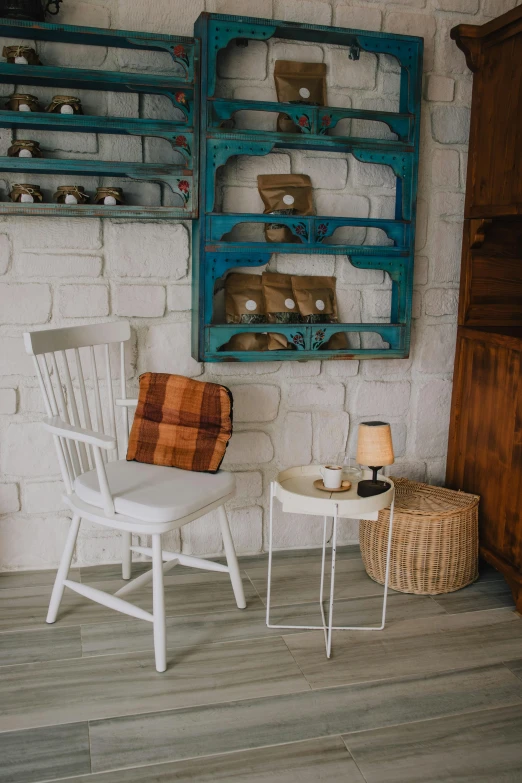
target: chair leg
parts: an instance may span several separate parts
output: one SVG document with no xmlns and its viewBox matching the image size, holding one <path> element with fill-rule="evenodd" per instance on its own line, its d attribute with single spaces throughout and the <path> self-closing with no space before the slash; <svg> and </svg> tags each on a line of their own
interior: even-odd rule
<svg viewBox="0 0 522 783">
<path fill-rule="evenodd" d="M 246 604 L 241 576 L 234 545 L 229 526 L 226 512 L 224 506 L 220 506 L 218 510 L 225 552 L 230 574 L 230 577 L 235 598 L 238 608 L 242 609 L 246 608 Z"/>
<path fill-rule="evenodd" d="M 74 515 L 72 519 L 68 535 L 55 580 L 50 601 L 46 622 L 50 624 L 55 623 L 64 591 L 64 581 L 67 579 L 73 555 L 81 520 L 79 515 Z"/>
<path fill-rule="evenodd" d="M 130 532 L 123 531 L 122 536 L 122 579 L 127 580 L 131 579 L 132 561 L 132 551 L 131 553 L 132 536 Z"/>
<path fill-rule="evenodd" d="M 163 672 L 167 669 L 166 660 L 166 630 L 163 567 L 161 538 L 161 534 L 153 534 L 152 539 L 153 594 L 153 619 L 154 644 L 156 668 L 158 672 Z"/>
</svg>

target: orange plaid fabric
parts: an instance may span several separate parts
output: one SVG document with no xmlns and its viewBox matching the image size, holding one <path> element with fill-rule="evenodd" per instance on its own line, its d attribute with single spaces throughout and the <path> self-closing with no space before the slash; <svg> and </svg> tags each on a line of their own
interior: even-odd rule
<svg viewBox="0 0 522 783">
<path fill-rule="evenodd" d="M 226 387 L 212 383 L 197 381 L 181 376 L 162 373 L 146 373 L 140 376 L 139 399 L 129 439 L 127 459 L 145 463 L 181 468 L 186 470 L 216 473 L 222 461 L 232 432 L 232 394 Z"/>
</svg>

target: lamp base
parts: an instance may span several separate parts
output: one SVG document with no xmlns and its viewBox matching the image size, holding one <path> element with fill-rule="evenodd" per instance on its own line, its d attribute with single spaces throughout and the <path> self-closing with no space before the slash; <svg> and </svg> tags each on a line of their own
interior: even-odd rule
<svg viewBox="0 0 522 783">
<path fill-rule="evenodd" d="M 368 479 L 359 482 L 357 486 L 357 494 L 361 497 L 369 497 L 381 494 L 387 491 L 391 486 L 387 481 Z"/>
</svg>

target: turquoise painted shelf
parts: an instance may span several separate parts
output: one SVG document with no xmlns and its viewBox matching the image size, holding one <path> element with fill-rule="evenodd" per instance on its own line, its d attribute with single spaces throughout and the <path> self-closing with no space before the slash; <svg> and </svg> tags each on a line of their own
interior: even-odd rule
<svg viewBox="0 0 522 783">
<path fill-rule="evenodd" d="M 416 37 L 215 14 L 202 14 L 195 24 L 195 36 L 201 43 L 201 63 L 199 217 L 193 228 L 193 357 L 205 361 L 247 361 L 407 357 L 410 339 L 422 72 L 423 40 Z M 234 238 L 234 229 L 242 224 L 261 225 L 274 222 L 273 216 L 246 213 L 236 214 L 216 212 L 216 180 L 219 169 L 235 156 L 266 156 L 276 148 L 349 153 L 361 162 L 389 166 L 396 177 L 396 206 L 393 220 L 330 216 L 277 216 L 277 222 L 286 226 L 300 243 L 276 243 Z M 217 324 L 214 303 L 216 287 L 232 269 L 265 266 L 273 253 L 345 255 L 356 268 L 385 270 L 393 282 L 389 323 L 309 325 Z M 400 64 L 400 90 L 398 112 L 392 112 L 221 98 L 216 96 L 217 54 L 235 40 L 243 47 L 249 40 L 266 41 L 272 38 L 337 45 L 345 48 L 347 68 L 350 60 L 358 61 L 361 51 L 394 56 Z M 234 128 L 235 116 L 242 111 L 289 114 L 301 133 Z M 265 332 L 285 334 L 293 350 L 269 351 L 228 351 L 226 345 L 235 334 Z M 342 119 L 383 123 L 397 138 L 362 138 L 356 135 L 330 135 Z M 385 240 L 378 244 L 334 244 L 336 230 L 345 227 L 380 229 Z M 329 338 L 338 331 L 347 333 L 355 346 L 345 350 L 324 349 Z M 365 347 L 368 336 L 380 338 L 387 347 Z"/>
<path fill-rule="evenodd" d="M 178 120 L 52 114 L 43 112 L 17 112 L 0 109 L 0 126 L 21 131 L 41 130 L 59 132 L 101 133 L 148 136 L 166 139 L 181 156 L 179 163 L 165 164 L 38 158 L 0 158 L 0 169 L 7 173 L 24 173 L 24 180 L 44 174 L 57 174 L 102 177 L 118 177 L 164 184 L 179 197 L 179 207 L 120 206 L 111 208 L 92 205 L 22 204 L 0 201 L 0 214 L 97 217 L 140 218 L 193 218 L 197 213 L 197 199 L 192 198 L 197 183 L 199 138 L 193 130 L 197 81 L 198 44 L 191 38 L 144 33 L 0 19 L 0 35 L 27 40 L 47 41 L 167 52 L 176 66 L 174 75 L 123 72 L 59 67 L 46 64 L 39 66 L 0 63 L 0 83 L 33 86 L 38 97 L 38 88 L 55 88 L 59 91 L 81 89 L 166 96 L 181 113 Z"/>
</svg>

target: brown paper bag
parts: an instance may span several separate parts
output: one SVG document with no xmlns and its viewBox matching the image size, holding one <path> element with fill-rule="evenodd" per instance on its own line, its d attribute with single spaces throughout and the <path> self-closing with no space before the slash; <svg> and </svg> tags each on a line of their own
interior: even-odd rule
<svg viewBox="0 0 522 783">
<path fill-rule="evenodd" d="M 291 275 L 285 274 L 264 272 L 262 276 L 262 281 L 265 305 L 265 309 L 268 323 L 277 323 L 284 324 L 301 323 L 302 319 L 293 294 Z"/>
<path fill-rule="evenodd" d="M 290 174 L 282 175 L 258 175 L 258 189 L 264 205 L 264 214 L 284 214 L 309 215 L 314 214 L 311 179 L 306 175 Z M 275 222 L 265 225 L 265 238 L 267 242 L 301 243 L 299 238 L 293 234 L 288 226 Z"/>
<path fill-rule="evenodd" d="M 320 276 L 291 276 L 293 292 L 304 323 L 338 323 L 335 293 L 336 278 L 332 277 Z"/>
<path fill-rule="evenodd" d="M 227 351 L 266 351 L 268 347 L 269 336 L 264 333 L 254 333 L 246 332 L 233 335 L 227 343 L 219 348 L 220 352 Z"/>
<path fill-rule="evenodd" d="M 227 323 L 240 323 L 249 324 L 266 323 L 266 317 L 264 303 L 261 275 L 236 273 L 231 273 L 225 279 L 225 306 Z"/>
<path fill-rule="evenodd" d="M 275 62 L 274 77 L 278 102 L 282 103 L 287 102 L 312 105 L 326 105 L 326 65 L 322 63 L 307 63 L 279 60 Z M 277 131 L 291 133 L 301 133 L 300 129 L 287 114 L 279 113 L 277 123 Z"/>
</svg>

